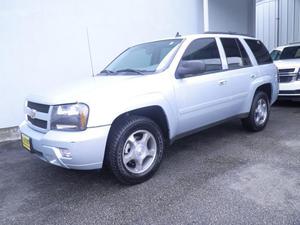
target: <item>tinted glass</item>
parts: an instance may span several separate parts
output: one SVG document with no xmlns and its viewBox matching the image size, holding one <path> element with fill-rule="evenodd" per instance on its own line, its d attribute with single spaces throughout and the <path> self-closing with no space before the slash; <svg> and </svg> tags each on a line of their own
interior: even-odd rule
<svg viewBox="0 0 300 225">
<path fill-rule="evenodd" d="M 129 73 L 133 73 L 129 70 L 135 70 L 143 72 L 155 72 L 158 67 L 164 58 L 177 46 L 181 43 L 182 39 L 173 39 L 167 40 L 159 41 L 148 43 L 138 45 L 130 48 L 125 51 L 113 61 L 110 65 L 106 67 L 103 73 L 112 74 L 118 74 L 118 71 L 122 71 L 122 73 L 126 73 L 126 69 Z"/>
<path fill-rule="evenodd" d="M 237 43 L 239 47 L 240 52 L 241 52 L 243 64 L 245 66 L 252 66 L 251 60 L 250 59 L 244 47 L 240 41 L 241 40 L 236 39 Z"/>
<path fill-rule="evenodd" d="M 223 45 L 227 60 L 229 70 L 230 69 L 235 69 L 240 68 L 251 65 L 250 59 L 249 58 L 244 48 L 238 39 L 230 38 L 221 38 L 222 45 Z"/>
<path fill-rule="evenodd" d="M 277 50 L 273 50 L 270 55 L 272 56 L 270 57 L 274 60 L 279 60 L 281 53 L 281 51 Z"/>
<path fill-rule="evenodd" d="M 284 49 L 281 54 L 280 57 L 280 59 L 284 60 L 285 59 L 295 59 L 300 58 L 300 46 L 295 46 L 291 47 L 288 47 L 284 48 Z"/>
<path fill-rule="evenodd" d="M 198 61 L 198 62 L 203 64 L 204 65 L 204 69 L 202 73 L 213 72 L 219 71 L 222 70 L 222 65 L 219 52 L 216 41 L 214 38 L 203 38 L 195 40 L 191 43 L 185 52 L 182 59 L 184 61 Z"/>
<path fill-rule="evenodd" d="M 268 51 L 262 42 L 258 40 L 249 39 L 245 39 L 246 42 L 252 51 L 259 65 L 272 63 L 273 61 Z"/>
</svg>

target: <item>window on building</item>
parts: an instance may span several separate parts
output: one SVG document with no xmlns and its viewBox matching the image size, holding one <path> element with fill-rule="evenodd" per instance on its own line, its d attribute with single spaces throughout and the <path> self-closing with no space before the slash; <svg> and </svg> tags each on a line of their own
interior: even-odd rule
<svg viewBox="0 0 300 225">
<path fill-rule="evenodd" d="M 262 42 L 258 40 L 250 39 L 245 39 L 246 42 L 250 48 L 254 55 L 259 65 L 272 63 L 273 61 L 268 51 Z"/>
<path fill-rule="evenodd" d="M 214 38 L 202 38 L 193 41 L 186 50 L 182 58 L 183 61 L 198 61 L 198 62 L 203 64 L 205 68 L 204 69 L 202 73 L 216 72 L 222 70 L 222 65 L 219 52 L 216 41 Z"/>
</svg>

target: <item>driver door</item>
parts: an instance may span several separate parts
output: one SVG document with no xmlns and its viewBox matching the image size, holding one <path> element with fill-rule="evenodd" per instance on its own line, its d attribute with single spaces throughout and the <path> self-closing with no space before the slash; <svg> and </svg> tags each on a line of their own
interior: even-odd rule
<svg viewBox="0 0 300 225">
<path fill-rule="evenodd" d="M 228 94 L 225 76 L 226 75 L 223 69 L 219 51 L 215 38 L 199 38 L 201 39 L 194 40 L 187 48 L 181 60 L 186 62 L 190 61 L 194 62 L 198 60 L 204 67 L 204 69 L 196 73 L 192 74 L 176 75 L 176 78 L 174 82 L 176 98 L 178 109 L 179 124 L 177 134 L 179 135 L 213 123 L 229 117 L 230 113 L 230 108 L 227 103 L 230 102 L 230 96 L 227 96 Z"/>
</svg>

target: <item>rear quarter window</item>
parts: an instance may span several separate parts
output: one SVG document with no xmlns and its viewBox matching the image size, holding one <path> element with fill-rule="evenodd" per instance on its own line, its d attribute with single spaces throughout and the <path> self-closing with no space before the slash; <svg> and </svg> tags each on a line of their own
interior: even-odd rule
<svg viewBox="0 0 300 225">
<path fill-rule="evenodd" d="M 249 39 L 245 39 L 246 42 L 249 47 L 254 55 L 256 59 L 258 64 L 260 65 L 273 63 L 273 61 L 267 49 L 261 41 L 257 40 Z"/>
</svg>

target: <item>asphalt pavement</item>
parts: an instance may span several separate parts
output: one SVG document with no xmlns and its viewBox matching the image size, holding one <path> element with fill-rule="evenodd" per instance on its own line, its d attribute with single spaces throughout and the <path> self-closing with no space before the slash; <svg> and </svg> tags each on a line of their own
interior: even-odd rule
<svg viewBox="0 0 300 225">
<path fill-rule="evenodd" d="M 52 224 L 68 224 L 72 225 L 89 224 L 136 224 L 140 225 L 147 224 L 182 224 L 186 225 L 199 224 L 207 225 L 211 224 L 222 225 L 237 224 L 300 225 L 300 103 L 280 103 L 272 107 L 272 112 L 268 126 L 264 131 L 257 133 L 250 133 L 245 131 L 238 120 L 232 121 L 178 141 L 168 148 L 160 168 L 153 178 L 143 184 L 132 186 L 126 186 L 118 183 L 108 170 L 98 171 L 82 171 L 68 170 L 53 166 L 44 162 L 22 149 L 19 142 L 8 142 L 0 144 L 0 224 L 6 225 L 15 224 L 39 224 L 43 225 Z"/>
</svg>

